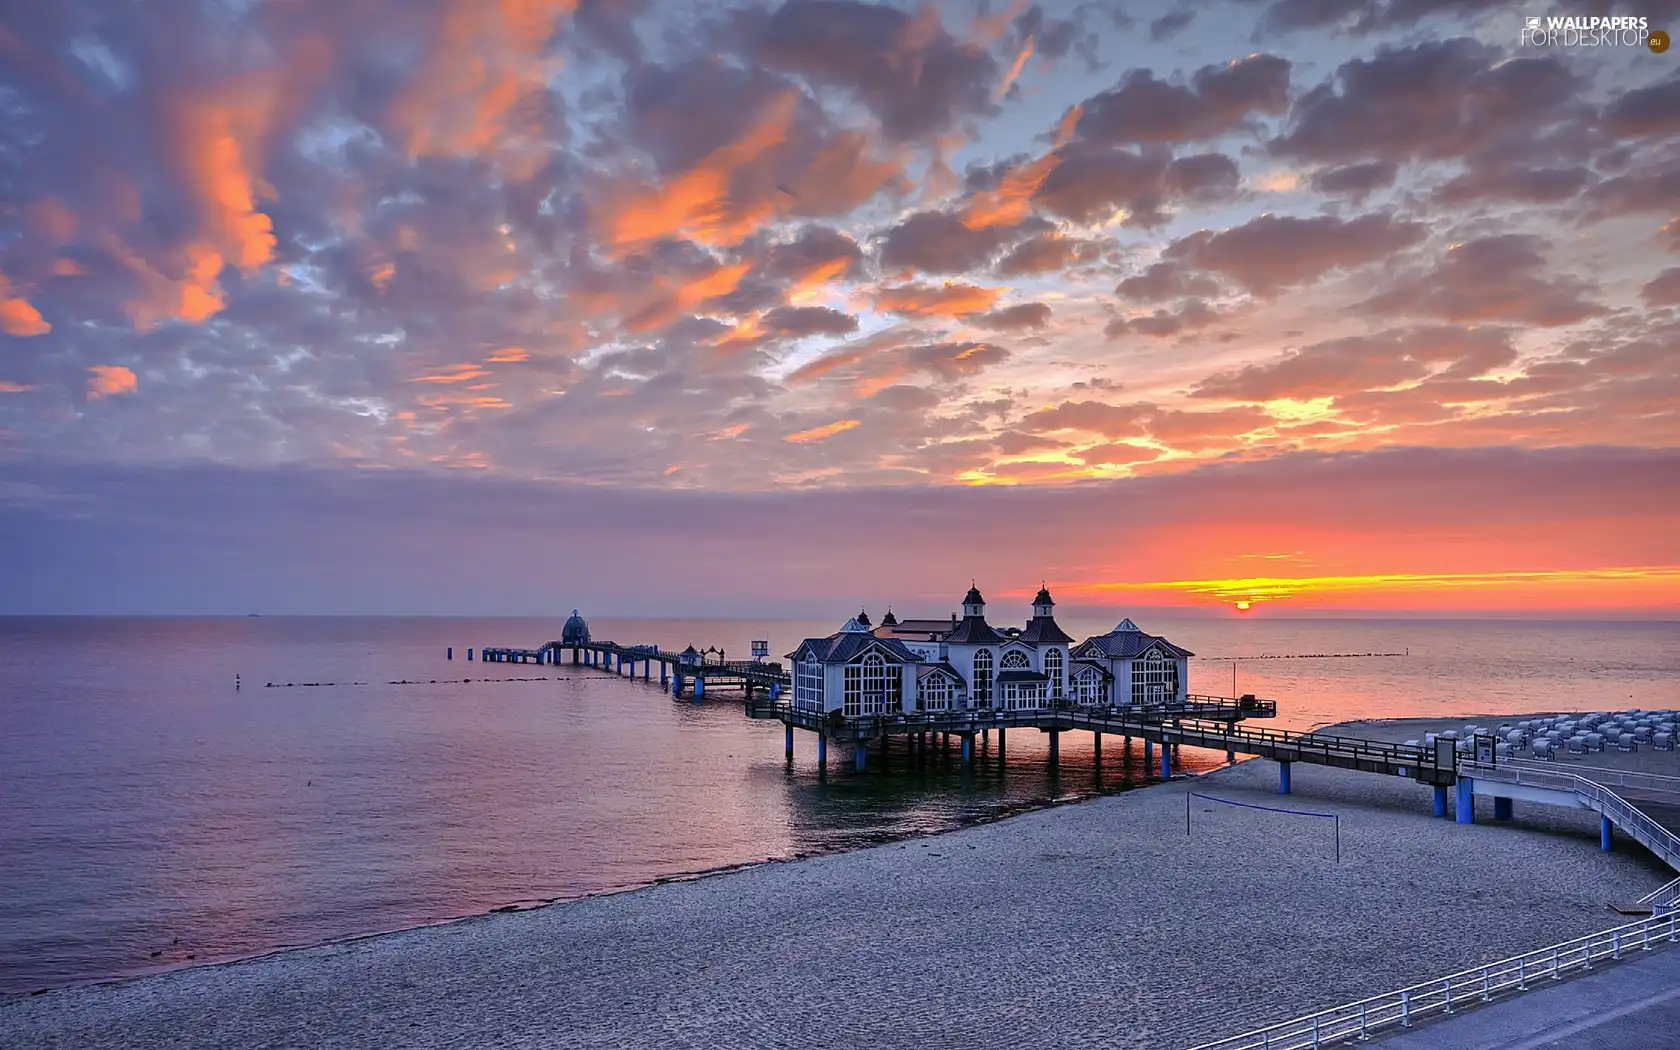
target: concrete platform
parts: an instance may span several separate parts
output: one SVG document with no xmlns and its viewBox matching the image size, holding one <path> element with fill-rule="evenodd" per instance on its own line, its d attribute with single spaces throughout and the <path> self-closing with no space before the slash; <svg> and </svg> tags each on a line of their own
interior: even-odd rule
<svg viewBox="0 0 1680 1050">
<path fill-rule="evenodd" d="M 1596 964 L 1595 970 L 1482 1005 L 1462 1009 L 1451 1016 L 1433 1016 L 1409 1030 L 1400 1030 L 1364 1043 L 1390 1050 L 1613 1050 L 1680 1047 L 1680 946 L 1662 945 L 1646 953 L 1636 950 L 1621 961 Z"/>
</svg>

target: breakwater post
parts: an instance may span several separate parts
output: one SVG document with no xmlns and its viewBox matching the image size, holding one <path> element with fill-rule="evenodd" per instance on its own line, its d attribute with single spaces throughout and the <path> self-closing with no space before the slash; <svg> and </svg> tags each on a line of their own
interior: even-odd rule
<svg viewBox="0 0 1680 1050">
<path fill-rule="evenodd" d="M 453 651 L 452 646 L 446 648 L 446 660 L 453 660 Z"/>
<path fill-rule="evenodd" d="M 1291 793 L 1292 761 L 1279 761 L 1279 786 L 1280 794 L 1286 795 Z"/>
</svg>

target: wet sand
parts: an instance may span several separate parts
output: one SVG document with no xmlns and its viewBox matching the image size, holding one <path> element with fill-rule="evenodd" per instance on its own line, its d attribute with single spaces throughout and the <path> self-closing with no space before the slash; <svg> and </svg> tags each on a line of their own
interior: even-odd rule
<svg viewBox="0 0 1680 1050">
<path fill-rule="evenodd" d="M 1206 775 L 918 839 L 612 895 L 108 984 L 66 989 L 0 1004 L 0 1043 L 10 1047 L 855 1047 L 1182 1047 L 1615 925 L 1606 903 L 1639 897 L 1671 876 L 1637 845 L 1599 852 L 1595 814 L 1518 805 L 1515 821 L 1493 825 L 1489 801 L 1473 827 L 1431 818 L 1430 791 L 1410 780 L 1296 765 L 1291 796 L 1278 796 L 1276 765 L 1257 759 Z M 1488 717 L 1359 724 L 1342 730 L 1375 736 L 1506 720 Z M 1340 815 L 1342 862 L 1335 863 L 1332 821 L 1188 799 L 1190 791 L 1238 802 Z M 1124 761 L 1114 740 L 1104 758 L 1115 769 Z"/>
</svg>

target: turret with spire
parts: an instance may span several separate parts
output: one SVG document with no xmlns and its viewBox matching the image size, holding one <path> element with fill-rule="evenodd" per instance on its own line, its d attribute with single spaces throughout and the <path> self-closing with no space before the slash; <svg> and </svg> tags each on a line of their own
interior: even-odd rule
<svg viewBox="0 0 1680 1050">
<path fill-rule="evenodd" d="M 1053 615 L 1054 602 L 1046 586 L 1041 584 L 1041 588 L 1033 600 L 1033 616 L 1020 636 L 1022 640 L 1035 644 L 1068 643 L 1074 640 L 1056 624 Z"/>
</svg>

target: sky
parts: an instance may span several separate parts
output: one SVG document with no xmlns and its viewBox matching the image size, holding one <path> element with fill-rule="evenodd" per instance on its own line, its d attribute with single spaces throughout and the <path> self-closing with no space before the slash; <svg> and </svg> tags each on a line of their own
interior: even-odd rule
<svg viewBox="0 0 1680 1050">
<path fill-rule="evenodd" d="M 1479 0 L 1327 0 L 672 3 L 638 0 L 61 0 L 0 4 L 0 613 L 357 613 L 829 615 L 864 603 L 944 616 L 972 581 L 1011 610 L 1046 582 L 1064 605 L 1273 616 L 1376 612 L 1673 617 L 1680 606 L 1680 52 L 1644 47 L 1643 32 L 1680 27 L 1680 0 L 1522 8 Z M 1646 28 L 1607 47 L 1525 44 L 1525 15 L 1643 16 Z"/>
</svg>

